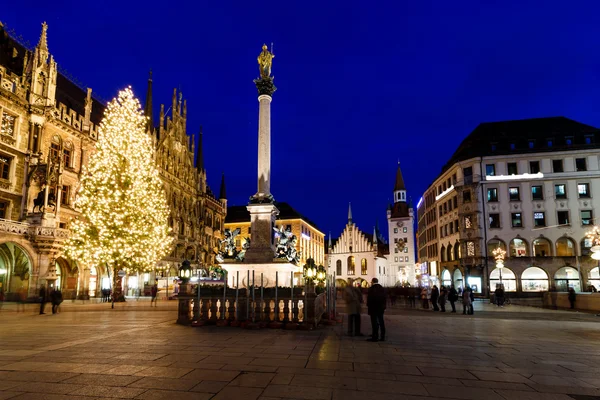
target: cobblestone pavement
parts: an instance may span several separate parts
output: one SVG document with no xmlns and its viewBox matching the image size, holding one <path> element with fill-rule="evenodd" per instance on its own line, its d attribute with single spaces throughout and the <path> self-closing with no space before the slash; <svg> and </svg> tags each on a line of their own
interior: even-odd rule
<svg viewBox="0 0 600 400">
<path fill-rule="evenodd" d="M 141 301 L 118 305 L 113 311 L 106 304 L 86 305 L 65 303 L 61 314 L 37 315 L 32 304 L 24 313 L 16 313 L 16 305 L 5 305 L 0 312 L 0 399 L 40 399 L 45 400 L 129 398 L 134 399 L 341 399 L 345 400 L 362 399 L 542 399 L 559 400 L 600 398 L 600 319 L 590 314 L 543 310 L 512 306 L 502 310 L 479 304 L 475 316 L 394 309 L 386 317 L 388 336 L 387 342 L 369 343 L 362 337 L 344 337 L 345 327 L 340 325 L 310 332 L 265 330 L 257 331 L 214 327 L 192 328 L 175 325 L 175 303 L 160 304 L 156 310 Z M 362 322 L 364 334 L 370 330 L 365 315 Z"/>
</svg>

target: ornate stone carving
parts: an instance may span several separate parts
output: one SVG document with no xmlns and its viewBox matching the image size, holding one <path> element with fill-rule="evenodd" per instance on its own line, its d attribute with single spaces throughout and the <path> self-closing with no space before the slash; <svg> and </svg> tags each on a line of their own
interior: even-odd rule
<svg viewBox="0 0 600 400">
<path fill-rule="evenodd" d="M 5 232 L 15 234 L 27 234 L 29 229 L 29 224 L 19 222 L 4 220 L 0 220 L 0 232 Z"/>
<path fill-rule="evenodd" d="M 254 82 L 257 88 L 259 95 L 265 95 L 272 96 L 272 95 L 277 89 L 274 84 L 273 82 L 273 78 L 271 77 L 267 77 L 269 78 L 255 79 Z"/>
<path fill-rule="evenodd" d="M 276 233 L 278 239 L 275 254 L 276 258 L 282 258 L 294 264 L 299 262 L 300 258 L 300 253 L 296 250 L 297 238 L 291 231 L 291 229 L 285 229 L 282 225 L 279 229 L 273 228 Z"/>
<path fill-rule="evenodd" d="M 13 138 L 13 137 L 6 135 L 0 134 L 0 141 L 7 144 L 11 146 L 14 146 L 16 143 L 16 139 Z"/>
</svg>

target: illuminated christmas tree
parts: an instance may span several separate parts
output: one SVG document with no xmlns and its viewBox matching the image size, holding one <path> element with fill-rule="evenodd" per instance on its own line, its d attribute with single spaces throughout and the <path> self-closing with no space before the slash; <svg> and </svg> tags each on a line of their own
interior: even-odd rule
<svg viewBox="0 0 600 400">
<path fill-rule="evenodd" d="M 80 217 L 70 222 L 71 235 L 65 246 L 65 255 L 87 266 L 106 266 L 113 275 L 113 288 L 117 281 L 117 274 L 120 270 L 131 271 L 149 271 L 155 269 L 157 262 L 171 250 L 172 239 L 168 222 L 169 210 L 158 171 L 155 165 L 153 144 L 145 128 L 147 120 L 142 114 L 140 104 L 129 87 L 119 93 L 118 98 L 109 103 L 99 130 L 99 138 L 95 153 L 91 156 L 74 206 L 82 213 Z M 113 308 L 115 293 L 113 289 Z"/>
</svg>

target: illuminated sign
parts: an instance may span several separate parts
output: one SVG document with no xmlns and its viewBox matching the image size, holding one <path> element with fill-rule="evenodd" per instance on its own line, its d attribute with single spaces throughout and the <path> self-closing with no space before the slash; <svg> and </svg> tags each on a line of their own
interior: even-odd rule
<svg viewBox="0 0 600 400">
<path fill-rule="evenodd" d="M 454 186 L 452 184 L 450 187 L 435 197 L 436 202 L 437 201 L 445 196 L 449 193 L 454 190 Z"/>
<path fill-rule="evenodd" d="M 513 180 L 521 180 L 536 179 L 540 179 L 544 177 L 544 175 L 541 171 L 537 173 L 533 174 L 526 173 L 518 175 L 510 175 L 506 176 L 502 175 L 496 176 L 487 175 L 486 180 L 490 181 Z"/>
</svg>

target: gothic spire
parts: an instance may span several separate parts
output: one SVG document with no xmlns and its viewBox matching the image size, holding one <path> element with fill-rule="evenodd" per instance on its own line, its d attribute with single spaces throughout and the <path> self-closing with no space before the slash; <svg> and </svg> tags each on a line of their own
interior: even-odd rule
<svg viewBox="0 0 600 400">
<path fill-rule="evenodd" d="M 38 49 L 48 51 L 47 40 L 47 28 L 48 26 L 46 22 L 42 22 L 42 30 L 40 38 L 38 43 L 37 46 Z"/>
<path fill-rule="evenodd" d="M 330 250 L 332 247 L 332 245 L 331 232 L 329 232 L 328 247 Z"/>
<path fill-rule="evenodd" d="M 202 126 L 200 126 L 198 144 L 198 150 L 196 160 L 196 167 L 199 171 L 204 169 L 203 160 L 203 131 Z"/>
<path fill-rule="evenodd" d="M 374 226 L 373 235 L 373 244 L 376 245 L 377 245 L 377 231 L 376 226 Z"/>
<path fill-rule="evenodd" d="M 220 190 L 219 200 L 228 198 L 227 197 L 226 194 L 225 177 L 224 172 L 222 175 Z"/>
<path fill-rule="evenodd" d="M 352 224 L 352 217 L 351 202 L 349 202 L 348 215 L 348 224 Z"/>
<path fill-rule="evenodd" d="M 152 93 L 152 70 L 150 70 L 149 73 L 146 98 L 145 102 L 144 115 L 148 118 L 147 123 L 147 131 L 151 133 L 154 128 L 153 117 Z"/>
<path fill-rule="evenodd" d="M 400 161 L 398 161 L 398 166 L 396 175 L 396 179 L 395 184 L 394 191 L 405 190 L 406 190 L 402 174 L 400 167 Z"/>
</svg>

